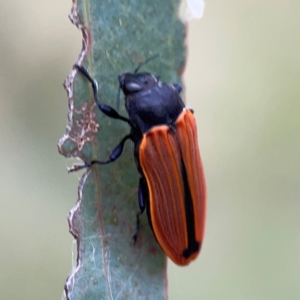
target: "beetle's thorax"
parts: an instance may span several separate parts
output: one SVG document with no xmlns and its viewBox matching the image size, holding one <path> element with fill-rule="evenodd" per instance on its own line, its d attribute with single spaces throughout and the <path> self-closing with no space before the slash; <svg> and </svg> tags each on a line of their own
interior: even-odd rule
<svg viewBox="0 0 300 300">
<path fill-rule="evenodd" d="M 152 127 L 160 125 L 170 125 L 174 123 L 184 107 L 183 102 L 180 97 L 178 91 L 174 85 L 165 83 L 160 81 L 153 75 L 149 73 L 138 73 L 136 74 L 126 73 L 120 76 L 119 75 L 120 88 L 122 89 L 125 96 L 125 107 L 134 126 L 143 133 L 151 129 Z"/>
</svg>

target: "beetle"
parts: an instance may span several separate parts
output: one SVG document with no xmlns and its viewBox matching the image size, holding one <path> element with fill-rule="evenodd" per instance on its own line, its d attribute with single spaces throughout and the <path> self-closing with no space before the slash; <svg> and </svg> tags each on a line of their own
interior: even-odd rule
<svg viewBox="0 0 300 300">
<path fill-rule="evenodd" d="M 202 245 L 204 233 L 206 204 L 206 189 L 204 173 L 199 151 L 196 124 L 192 109 L 186 108 L 180 96 L 181 86 L 177 84 L 169 84 L 161 81 L 152 74 L 147 72 L 139 73 L 139 68 L 154 58 L 152 57 L 139 66 L 133 73 L 125 73 L 118 76 L 119 88 L 123 91 L 128 118 L 122 116 L 113 108 L 99 101 L 97 94 L 98 90 L 97 83 L 90 75 L 86 69 L 79 65 L 74 65 L 77 69 L 92 85 L 94 98 L 97 105 L 102 112 L 109 117 L 127 122 L 131 130 L 112 151 L 108 160 L 104 161 L 94 160 L 83 165 L 74 165 L 70 172 L 97 164 L 108 164 L 119 158 L 122 153 L 125 142 L 129 140 L 133 141 L 135 162 L 139 173 L 138 200 L 140 211 L 137 215 L 136 230 L 132 240 L 136 241 L 139 228 L 139 216 L 146 210 L 149 224 L 157 241 L 165 253 L 175 264 L 183 266 L 188 264 L 198 256 Z"/>
</svg>

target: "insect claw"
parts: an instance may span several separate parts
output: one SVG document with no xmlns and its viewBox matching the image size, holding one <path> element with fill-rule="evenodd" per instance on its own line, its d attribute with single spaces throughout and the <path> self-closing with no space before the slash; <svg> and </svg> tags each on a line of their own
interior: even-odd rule
<svg viewBox="0 0 300 300">
<path fill-rule="evenodd" d="M 137 234 L 134 234 L 132 237 L 132 243 L 135 244 L 137 240 Z"/>
<path fill-rule="evenodd" d="M 91 165 L 87 164 L 74 164 L 71 168 L 67 168 L 69 174 L 70 173 L 75 172 L 82 169 L 87 168 Z"/>
</svg>

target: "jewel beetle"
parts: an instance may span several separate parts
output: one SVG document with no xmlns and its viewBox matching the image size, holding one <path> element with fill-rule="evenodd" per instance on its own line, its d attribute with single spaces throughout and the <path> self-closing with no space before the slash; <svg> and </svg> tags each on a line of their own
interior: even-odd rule
<svg viewBox="0 0 300 300">
<path fill-rule="evenodd" d="M 135 162 L 139 173 L 138 200 L 140 211 L 137 215 L 137 229 L 132 239 L 136 240 L 139 227 L 139 217 L 146 209 L 148 220 L 157 241 L 167 256 L 175 263 L 183 266 L 188 264 L 198 256 L 203 241 L 205 222 L 206 200 L 206 189 L 204 173 L 199 151 L 196 122 L 192 110 L 186 107 L 180 96 L 181 85 L 164 83 L 150 73 L 144 72 L 139 74 L 139 68 L 153 58 L 149 58 L 132 73 L 125 73 L 119 76 L 119 90 L 123 91 L 128 118 L 122 116 L 113 108 L 99 101 L 97 94 L 98 90 L 96 82 L 84 67 L 75 65 L 77 69 L 92 85 L 95 102 L 101 111 L 109 117 L 127 122 L 130 127 L 130 131 L 112 151 L 108 160 L 104 161 L 94 160 L 83 165 L 76 165 L 69 171 L 74 171 L 96 164 L 107 164 L 116 160 L 122 153 L 125 142 L 129 140 L 133 141 Z"/>
</svg>

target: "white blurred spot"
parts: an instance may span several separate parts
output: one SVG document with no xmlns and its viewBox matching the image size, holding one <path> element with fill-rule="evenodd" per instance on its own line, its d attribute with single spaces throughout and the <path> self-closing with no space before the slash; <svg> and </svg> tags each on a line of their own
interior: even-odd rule
<svg viewBox="0 0 300 300">
<path fill-rule="evenodd" d="M 180 16 L 183 20 L 184 21 L 190 21 L 193 19 L 198 19 L 202 18 L 205 6 L 205 4 L 204 0 L 183 0 L 181 4 L 180 11 Z"/>
</svg>

